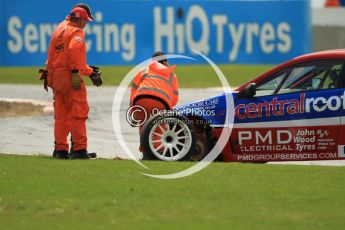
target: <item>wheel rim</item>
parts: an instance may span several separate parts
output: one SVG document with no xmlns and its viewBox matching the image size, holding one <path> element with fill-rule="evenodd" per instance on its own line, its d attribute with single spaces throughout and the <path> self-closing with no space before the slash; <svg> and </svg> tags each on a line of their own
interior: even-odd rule
<svg viewBox="0 0 345 230">
<path fill-rule="evenodd" d="M 149 142 L 150 148 L 153 154 L 158 158 L 165 161 L 176 161 L 181 159 L 186 156 L 189 151 L 191 147 L 192 141 L 192 134 L 188 126 L 182 121 L 176 118 L 163 118 L 156 123 L 151 129 L 149 135 Z"/>
</svg>

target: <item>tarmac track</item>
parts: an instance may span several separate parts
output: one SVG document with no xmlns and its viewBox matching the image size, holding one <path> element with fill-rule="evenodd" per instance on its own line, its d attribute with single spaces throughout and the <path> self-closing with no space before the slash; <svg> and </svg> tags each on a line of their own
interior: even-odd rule
<svg viewBox="0 0 345 230">
<path fill-rule="evenodd" d="M 39 154 L 44 155 L 51 155 L 54 143 L 53 136 L 53 113 L 40 116 L 26 116 L 18 117 L 0 118 L 0 153 L 12 154 L 35 155 Z M 129 157 L 124 151 L 117 140 L 113 129 L 112 116 L 112 108 L 114 97 L 117 87 L 97 87 L 87 86 L 90 110 L 89 117 L 87 124 L 88 134 L 88 148 L 90 152 L 95 151 L 102 158 L 120 158 L 129 159 Z M 26 85 L 12 85 L 2 84 L 0 87 L 0 101 L 2 98 L 13 99 L 21 99 L 32 100 L 38 103 L 43 103 L 52 104 L 52 93 L 44 91 L 42 86 Z M 124 100 L 121 104 L 120 115 L 120 123 L 122 132 L 127 145 L 133 155 L 137 158 L 141 158 L 141 154 L 138 150 L 139 142 L 138 128 L 133 128 L 127 123 L 125 115 L 128 107 L 129 89 L 124 96 Z M 180 89 L 180 104 L 198 100 L 217 95 L 221 93 L 220 89 Z M 345 166 L 345 161 L 305 161 L 301 162 L 284 162 L 283 164 L 322 165 Z M 281 162 L 273 163 L 274 164 L 281 164 Z"/>
<path fill-rule="evenodd" d="M 52 155 L 54 141 L 53 136 L 53 114 L 51 113 L 43 116 L 24 116 L 18 117 L 0 118 L 0 153 L 17 154 L 33 154 Z M 116 139 L 112 122 L 112 109 L 114 97 L 117 87 L 98 87 L 89 86 L 87 88 L 90 111 L 87 123 L 88 137 L 88 150 L 97 152 L 98 156 L 104 158 L 113 158 L 117 157 L 126 159 L 130 157 L 125 153 Z M 47 93 L 41 86 L 27 85 L 8 85 L 4 84 L 0 86 L 0 100 L 5 98 L 8 100 L 31 100 L 39 104 L 52 104 L 53 99 L 51 91 Z M 120 112 L 120 123 L 124 138 L 130 150 L 136 158 L 141 158 L 141 153 L 138 152 L 139 140 L 138 128 L 133 128 L 126 122 L 126 113 L 129 102 L 129 90 L 126 90 Z M 192 89 L 180 89 L 180 103 L 186 103 L 192 101 L 203 99 L 210 96 L 219 94 L 218 90 Z"/>
</svg>

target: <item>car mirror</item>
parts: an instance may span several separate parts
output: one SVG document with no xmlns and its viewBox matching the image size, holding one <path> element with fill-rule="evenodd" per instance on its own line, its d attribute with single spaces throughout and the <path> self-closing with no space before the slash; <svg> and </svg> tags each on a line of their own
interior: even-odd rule
<svg viewBox="0 0 345 230">
<path fill-rule="evenodd" d="M 253 98 L 256 94 L 256 85 L 255 83 L 251 83 L 249 84 L 240 92 L 239 93 L 237 97 L 238 98 Z"/>
</svg>

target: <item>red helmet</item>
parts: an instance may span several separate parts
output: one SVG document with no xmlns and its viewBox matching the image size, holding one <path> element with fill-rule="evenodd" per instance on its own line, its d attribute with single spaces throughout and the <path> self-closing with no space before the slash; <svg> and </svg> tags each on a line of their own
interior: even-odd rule
<svg viewBox="0 0 345 230">
<path fill-rule="evenodd" d="M 85 9 L 87 13 L 89 18 L 91 18 L 93 21 L 94 19 L 91 13 L 91 10 L 87 4 L 83 3 L 79 3 L 75 5 L 74 5 L 72 9 L 77 8 L 75 7 L 80 7 L 84 9 L 84 11 Z"/>
</svg>

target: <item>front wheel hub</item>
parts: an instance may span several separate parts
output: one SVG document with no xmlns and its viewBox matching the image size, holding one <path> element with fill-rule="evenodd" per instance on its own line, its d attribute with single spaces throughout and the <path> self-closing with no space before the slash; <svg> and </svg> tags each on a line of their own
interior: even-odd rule
<svg viewBox="0 0 345 230">
<path fill-rule="evenodd" d="M 186 123 L 176 118 L 172 117 L 164 118 L 160 122 L 155 124 L 151 129 L 149 136 L 149 145 L 152 152 L 156 157 L 162 160 L 167 161 L 176 161 L 182 159 L 190 150 L 192 142 L 192 134 L 190 129 Z"/>
</svg>

